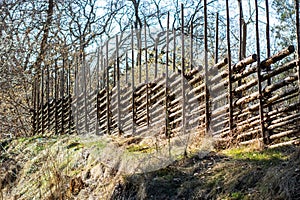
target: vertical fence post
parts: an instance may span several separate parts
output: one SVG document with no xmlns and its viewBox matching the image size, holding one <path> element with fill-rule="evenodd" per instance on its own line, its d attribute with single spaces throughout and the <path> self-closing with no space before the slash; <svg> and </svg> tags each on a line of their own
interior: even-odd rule
<svg viewBox="0 0 300 200">
<path fill-rule="evenodd" d="M 106 74 L 105 67 L 104 59 L 103 50 L 104 46 L 101 46 L 101 63 L 102 77 L 101 85 L 101 89 L 105 88 L 106 85 L 105 80 L 105 72 Z"/>
<path fill-rule="evenodd" d="M 271 55 L 270 48 L 270 28 L 269 5 L 269 1 L 267 0 L 265 0 L 266 12 L 266 38 L 267 44 L 266 49 L 267 57 L 268 59 Z M 270 86 L 272 82 L 272 78 L 270 76 L 267 80 L 267 85 Z M 268 112 L 271 112 L 273 110 L 272 105 L 269 105 L 268 108 Z M 271 71 L 271 66 L 267 66 L 266 70 L 269 72 Z M 271 122 L 270 120 L 266 119 L 267 123 L 268 123 L 267 126 L 269 126 Z M 268 132 L 269 135 L 272 134 L 271 130 L 268 130 L 269 134 Z M 267 98 L 271 97 L 273 95 L 269 94 Z"/>
<path fill-rule="evenodd" d="M 87 108 L 88 104 L 87 100 L 88 96 L 87 87 L 87 78 L 86 80 L 87 75 L 86 72 L 87 68 L 86 70 L 85 56 L 83 55 L 82 63 L 83 71 L 83 83 L 84 87 L 83 90 L 84 88 L 83 94 L 84 92 L 84 121 L 85 133 L 89 132 L 88 131 L 88 112 Z"/>
<path fill-rule="evenodd" d="M 68 124 L 68 134 L 71 134 L 72 118 L 72 107 L 71 107 L 72 105 L 71 90 L 71 63 L 68 62 L 68 113 L 69 111 L 68 119 L 69 117 Z"/>
<path fill-rule="evenodd" d="M 58 95 L 59 97 L 58 92 L 58 71 L 57 60 L 55 60 L 55 85 L 54 83 L 55 87 L 54 89 L 55 91 L 55 134 L 58 135 Z"/>
<path fill-rule="evenodd" d="M 299 98 L 298 100 L 300 104 L 300 62 L 299 64 L 300 60 L 300 29 L 299 25 L 300 27 L 299 18 L 299 0 L 295 0 L 295 4 L 296 20 L 296 28 L 297 44 L 297 59 L 298 59 L 297 63 L 298 79 Z"/>
<path fill-rule="evenodd" d="M 210 121 L 209 116 L 210 118 L 209 109 L 209 101 L 208 78 L 208 49 L 207 32 L 207 25 L 208 27 L 207 20 L 207 0 L 204 0 L 204 52 L 205 70 L 205 88 L 204 86 L 205 92 L 205 135 L 208 135 L 209 133 L 209 125 Z"/>
<path fill-rule="evenodd" d="M 50 101 L 50 75 L 49 64 L 47 64 L 47 72 L 46 91 L 47 89 L 46 93 L 47 111 L 47 130 L 50 131 L 50 120 L 51 122 L 50 115 L 50 108 L 51 110 Z"/>
<path fill-rule="evenodd" d="M 150 124 L 149 113 L 149 80 L 148 69 L 148 65 L 147 48 L 147 25 L 145 20 L 144 22 L 144 39 L 145 47 L 144 45 L 145 51 L 145 69 L 146 75 L 145 73 L 146 77 L 146 116 L 147 126 L 148 128 Z"/>
<path fill-rule="evenodd" d="M 181 68 L 182 66 L 181 73 L 181 77 L 182 95 L 182 132 L 184 136 L 186 133 L 186 127 L 185 110 L 185 76 L 185 54 L 184 43 L 185 45 L 184 38 L 184 7 L 182 3 L 181 6 L 181 42 Z M 184 153 L 186 157 L 187 155 L 186 149 Z"/>
<path fill-rule="evenodd" d="M 131 83 L 132 89 L 131 87 L 132 91 L 132 134 L 134 137 L 135 131 L 135 83 L 134 78 L 135 80 L 135 74 L 134 76 L 135 72 L 134 69 L 135 65 L 134 52 L 134 40 L 133 27 L 131 27 L 131 55 L 132 63 L 131 70 L 132 78 L 131 76 L 132 81 L 132 85 Z"/>
<path fill-rule="evenodd" d="M 216 15 L 215 30 L 215 57 L 214 61 L 216 65 L 218 62 L 218 52 L 219 48 L 218 50 L 219 46 L 219 14 L 217 11 Z"/>
<path fill-rule="evenodd" d="M 44 134 L 45 129 L 44 122 L 45 124 L 44 117 L 44 77 L 45 79 L 44 70 L 42 66 L 41 72 L 42 70 L 41 75 L 41 126 L 42 130 L 41 134 Z"/>
<path fill-rule="evenodd" d="M 36 95 L 37 91 L 36 93 L 37 85 L 36 87 L 37 82 L 36 79 L 36 75 L 34 75 L 34 80 L 32 86 L 32 101 L 33 109 L 32 126 L 33 124 L 32 130 L 32 134 L 33 136 L 36 132 L 36 115 L 37 111 L 36 104 Z"/>
<path fill-rule="evenodd" d="M 233 128 L 233 108 L 232 104 L 233 100 L 232 95 L 232 72 L 231 59 L 231 55 L 230 38 L 230 24 L 229 7 L 229 0 L 226 0 L 226 11 L 227 25 L 226 23 L 227 28 L 226 32 L 227 38 L 227 42 L 228 60 L 228 95 L 229 113 L 229 126 L 230 134 L 232 134 Z"/>
<path fill-rule="evenodd" d="M 75 86 L 74 88 L 75 92 L 76 104 L 75 111 L 75 115 L 76 119 L 75 124 L 76 129 L 78 129 L 78 114 L 79 108 L 78 104 L 79 98 L 79 79 L 78 70 L 79 72 L 78 67 L 78 55 L 76 55 L 76 59 L 75 74 Z"/>
<path fill-rule="evenodd" d="M 175 72 L 176 66 L 176 31 L 174 27 L 173 29 L 173 72 Z"/>
<path fill-rule="evenodd" d="M 128 81 L 128 66 L 129 68 L 128 63 L 128 54 L 126 51 L 125 59 L 125 63 L 126 61 L 125 66 L 125 81 L 127 87 Z"/>
<path fill-rule="evenodd" d="M 36 102 L 37 106 L 36 104 L 37 110 L 36 118 L 37 122 L 37 130 L 36 134 L 39 134 L 39 130 L 41 126 L 40 125 L 40 108 L 41 110 L 40 103 L 40 92 L 41 94 L 40 89 L 40 75 L 38 72 L 37 77 L 36 92 Z"/>
<path fill-rule="evenodd" d="M 269 4 L 268 0 L 265 0 L 266 8 L 266 38 L 267 44 L 266 49 L 267 53 L 267 57 L 268 59 L 271 55 L 270 48 L 270 22 L 269 17 L 270 19 L 269 14 Z M 269 85 L 272 83 L 269 83 L 270 80 L 268 80 L 268 86 Z M 266 70 L 270 70 L 269 68 Z"/>
<path fill-rule="evenodd" d="M 65 72 L 65 59 L 63 59 L 63 64 L 61 72 L 61 85 L 60 83 L 61 89 L 61 134 L 64 134 L 64 95 L 65 79 L 64 80 Z"/>
<path fill-rule="evenodd" d="M 242 1 L 240 0 L 238 0 L 239 10 L 239 61 L 243 59 L 243 54 L 242 50 L 243 52 L 242 45 L 243 41 L 242 34 L 242 30 L 243 18 Z M 239 87 L 241 84 L 241 82 L 239 82 Z"/>
<path fill-rule="evenodd" d="M 98 47 L 96 53 L 97 58 L 96 67 L 96 79 L 97 85 L 96 83 L 97 93 L 100 87 L 99 72 L 100 74 L 100 47 Z"/>
<path fill-rule="evenodd" d="M 159 39 L 156 35 L 155 42 L 155 71 L 154 75 L 155 79 L 157 78 L 158 64 L 158 41 Z"/>
<path fill-rule="evenodd" d="M 116 85 L 116 64 L 114 61 L 113 66 L 113 87 L 117 86 Z"/>
<path fill-rule="evenodd" d="M 138 36 L 137 34 L 138 48 L 138 59 L 139 75 L 139 83 L 143 82 L 142 81 L 142 68 L 141 64 L 142 52 L 142 41 L 141 36 L 142 30 L 140 29 L 141 30 L 137 30 Z"/>
<path fill-rule="evenodd" d="M 118 35 L 116 35 L 116 70 L 117 78 L 116 76 L 117 80 L 117 105 L 118 109 L 117 114 L 117 120 L 118 118 L 117 123 L 118 123 L 117 126 L 118 135 L 121 135 L 121 114 L 120 97 L 120 71 L 119 54 L 119 44 Z"/>
<path fill-rule="evenodd" d="M 255 12 L 256 32 L 256 43 L 257 61 L 257 71 L 258 87 L 259 99 L 258 97 L 259 103 L 259 107 L 260 125 L 260 129 L 264 144 L 267 144 L 268 142 L 268 138 L 265 131 L 264 122 L 263 110 L 262 91 L 261 77 L 260 60 L 260 49 L 259 26 L 258 22 L 259 24 L 258 4 L 257 0 L 255 0 L 255 6 L 256 14 Z"/>
<path fill-rule="evenodd" d="M 166 72 L 165 83 L 165 134 L 167 138 L 170 138 L 169 130 L 169 122 L 168 105 L 168 78 L 169 74 L 168 70 L 169 64 L 169 13 L 168 11 L 167 18 L 167 22 L 166 39 L 166 64 L 165 68 Z"/>
<path fill-rule="evenodd" d="M 190 68 L 192 71 L 193 67 L 193 20 L 191 20 L 190 29 Z M 204 26 L 206 29 L 205 25 Z"/>
<path fill-rule="evenodd" d="M 106 67 L 106 110 L 107 120 L 107 124 L 106 128 L 107 134 L 110 134 L 110 98 L 109 94 L 110 96 L 109 85 L 109 68 L 108 51 L 108 42 L 110 41 L 107 41 L 106 44 L 106 57 L 105 61 Z"/>
<path fill-rule="evenodd" d="M 96 98 L 96 111 L 95 128 L 96 132 L 95 134 L 97 135 L 99 131 L 99 127 L 98 126 L 99 122 L 98 121 L 100 117 L 99 114 L 98 110 L 99 100 L 99 95 L 100 81 L 99 77 L 100 77 L 99 75 L 100 71 L 100 47 L 98 47 L 97 52 L 97 62 L 96 67 L 97 65 L 96 70 L 97 83 Z"/>
</svg>

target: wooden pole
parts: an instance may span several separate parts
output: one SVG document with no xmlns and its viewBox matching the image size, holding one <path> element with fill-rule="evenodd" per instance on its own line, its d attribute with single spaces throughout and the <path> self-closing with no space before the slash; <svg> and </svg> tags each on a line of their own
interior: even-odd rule
<svg viewBox="0 0 300 200">
<path fill-rule="evenodd" d="M 87 133 L 89 129 L 88 122 L 88 110 L 87 108 L 88 104 L 87 99 L 88 101 L 87 97 L 88 99 L 87 83 L 88 82 L 86 78 L 87 77 L 86 72 L 87 69 L 85 68 L 87 67 L 86 64 L 85 59 L 82 60 L 83 72 L 83 79 L 84 89 L 83 87 L 84 91 L 84 117 L 85 129 L 85 133 Z"/>
<path fill-rule="evenodd" d="M 132 85 L 131 83 L 132 89 L 132 135 L 136 134 L 135 133 L 135 80 L 134 82 L 135 77 L 134 73 L 135 73 L 134 69 L 135 67 L 134 50 L 134 40 L 133 27 L 131 27 L 131 53 L 132 63 L 131 70 L 132 78 L 131 76 L 132 81 Z"/>
<path fill-rule="evenodd" d="M 97 86 L 97 92 L 99 89 L 100 85 L 99 81 L 100 82 L 99 78 L 100 68 L 100 47 L 98 47 L 97 49 L 97 53 L 96 57 L 97 56 L 96 71 L 96 79 L 97 83 L 96 88 Z M 91 77 L 90 78 L 91 80 Z"/>
<path fill-rule="evenodd" d="M 255 16 L 256 28 L 256 42 L 257 60 L 257 70 L 258 88 L 259 97 L 258 99 L 259 103 L 259 107 L 260 125 L 260 129 L 263 139 L 263 141 L 266 145 L 269 141 L 269 139 L 267 135 L 266 134 L 264 124 L 263 108 L 262 93 L 261 75 L 260 60 L 260 49 L 259 30 L 259 25 L 258 4 L 257 0 L 255 0 L 255 8 L 256 12 Z"/>
<path fill-rule="evenodd" d="M 36 93 L 37 86 L 36 75 L 34 75 L 34 81 L 32 87 L 32 99 L 33 111 L 32 115 L 33 113 L 32 123 L 33 127 L 32 128 L 32 134 L 33 136 L 36 132 L 36 115 L 37 111 L 36 104 L 36 95 L 37 91 Z"/>
<path fill-rule="evenodd" d="M 37 107 L 36 111 L 37 109 L 36 114 L 37 112 L 36 117 L 37 124 L 36 128 L 37 130 L 36 134 L 38 134 L 38 131 L 40 127 L 40 119 L 39 115 L 40 111 L 40 92 L 41 94 L 40 89 L 40 74 L 37 75 L 36 91 L 36 109 Z"/>
<path fill-rule="evenodd" d="M 44 117 L 44 75 L 45 77 L 44 72 L 43 66 L 41 70 L 42 71 L 41 78 L 41 125 L 42 130 L 41 134 L 44 134 L 45 129 L 44 122 L 45 124 Z"/>
<path fill-rule="evenodd" d="M 121 133 L 121 114 L 120 97 L 120 69 L 119 52 L 119 47 L 118 42 L 119 44 L 118 35 L 116 35 L 116 66 L 117 82 L 117 105 L 118 107 L 117 112 L 118 126 L 117 124 L 118 130 L 118 134 L 120 137 Z"/>
<path fill-rule="evenodd" d="M 71 134 L 72 117 L 72 108 L 71 105 L 72 107 L 71 103 L 72 105 L 71 90 L 71 83 L 72 85 L 71 78 L 71 65 L 68 61 L 68 99 L 69 113 L 68 128 L 68 133 Z"/>
<path fill-rule="evenodd" d="M 149 84 L 148 66 L 147 49 L 147 32 L 146 21 L 144 21 L 144 36 L 145 48 L 144 46 L 145 50 L 145 63 L 146 79 L 146 118 L 148 128 L 150 124 L 149 113 L 149 99 L 150 101 L 149 94 L 149 87 L 148 82 Z"/>
<path fill-rule="evenodd" d="M 58 71 L 57 60 L 55 60 L 55 85 L 54 83 L 55 87 L 55 134 L 58 135 L 58 95 L 59 97 L 58 92 Z"/>
<path fill-rule="evenodd" d="M 142 47 L 141 34 L 142 30 L 138 30 L 138 37 L 137 35 L 138 41 L 138 59 L 139 75 L 139 83 L 143 82 L 142 81 L 142 70 L 141 61 L 142 55 L 141 57 L 142 51 Z"/>
<path fill-rule="evenodd" d="M 214 61 L 216 65 L 218 62 L 218 57 L 219 41 L 219 14 L 217 11 L 216 15 L 215 30 L 215 61 Z"/>
<path fill-rule="evenodd" d="M 76 122 L 75 121 L 76 125 L 76 130 L 78 127 L 78 112 L 79 108 L 78 103 L 79 97 L 78 99 L 79 94 L 78 96 L 79 92 L 79 81 L 78 70 L 79 72 L 78 67 L 79 67 L 78 64 L 78 56 L 76 56 L 76 60 L 75 73 L 75 89 L 74 87 L 75 92 L 76 104 L 75 112 Z"/>
<path fill-rule="evenodd" d="M 175 72 L 176 66 L 176 31 L 174 27 L 173 29 L 173 72 Z"/>
<path fill-rule="evenodd" d="M 207 27 L 208 26 L 207 19 L 207 0 L 204 0 L 204 52 L 205 70 L 205 88 L 204 86 L 205 94 L 205 135 L 208 135 L 209 133 L 210 114 L 209 113 L 209 95 L 208 84 L 209 86 L 208 77 L 208 41 L 207 36 L 208 38 Z"/>
<path fill-rule="evenodd" d="M 155 39 L 155 77 L 154 75 L 155 79 L 157 78 L 158 64 L 158 42 L 159 38 L 157 36 Z"/>
<path fill-rule="evenodd" d="M 105 88 L 106 83 L 105 82 L 105 75 L 106 71 L 105 73 L 104 59 L 103 50 L 103 46 L 101 46 L 101 53 L 100 51 L 101 59 L 101 64 L 102 78 L 101 85 L 101 89 Z"/>
<path fill-rule="evenodd" d="M 60 83 L 61 91 L 61 134 L 64 134 L 64 95 L 65 79 L 64 80 L 65 72 L 65 59 L 63 59 L 63 64 L 61 72 L 61 85 Z"/>
<path fill-rule="evenodd" d="M 113 63 L 113 87 L 117 86 L 116 85 L 116 63 Z"/>
<path fill-rule="evenodd" d="M 96 132 L 94 133 L 97 135 L 99 131 L 99 119 L 100 119 L 98 107 L 99 103 L 99 98 L 100 82 L 100 63 L 101 65 L 100 56 L 101 52 L 100 51 L 100 47 L 98 47 L 97 52 L 97 56 L 96 73 L 97 84 L 96 97 L 96 111 L 95 128 Z"/>
<path fill-rule="evenodd" d="M 106 110 L 107 120 L 107 124 L 106 128 L 107 134 L 110 134 L 110 98 L 109 94 L 110 96 L 109 85 L 109 68 L 108 51 L 108 42 L 110 41 L 107 41 L 106 44 L 106 57 L 105 61 L 106 65 Z"/>
<path fill-rule="evenodd" d="M 230 38 L 230 24 L 229 7 L 229 0 L 226 0 L 226 9 L 227 25 L 226 23 L 227 28 L 226 32 L 227 38 L 227 42 L 228 60 L 228 95 L 229 113 L 229 129 L 232 134 L 233 126 L 233 108 L 232 103 L 233 105 L 232 90 L 232 72 L 231 59 L 231 55 Z"/>
<path fill-rule="evenodd" d="M 47 78 L 46 85 L 47 83 L 46 88 L 47 92 L 46 93 L 46 97 L 47 101 L 46 101 L 48 106 L 47 107 L 47 117 L 48 115 L 47 119 L 48 117 L 47 124 L 47 130 L 50 131 L 50 121 L 51 123 L 50 114 L 50 75 L 49 64 L 47 64 Z"/>
<path fill-rule="evenodd" d="M 269 5 L 269 1 L 267 0 L 265 0 L 266 8 L 266 38 L 267 44 L 266 48 L 267 54 L 267 58 L 269 58 L 271 57 L 270 46 L 270 28 Z M 267 84 L 269 87 L 272 83 L 272 81 L 271 77 L 267 79 Z M 269 107 L 268 105 L 268 112 L 271 112 L 273 109 L 271 104 Z M 270 66 L 266 68 L 267 73 L 268 72 L 271 71 L 271 66 Z M 267 124 L 268 128 L 271 122 L 270 120 L 267 120 Z M 268 99 L 272 96 L 271 92 L 268 97 Z M 272 135 L 271 129 L 270 131 L 269 129 L 269 134 Z"/>
<path fill-rule="evenodd" d="M 182 95 L 182 132 L 184 136 L 186 133 L 186 129 L 185 108 L 185 76 L 185 53 L 184 44 L 185 46 L 184 37 L 184 7 L 182 3 L 181 6 L 181 42 L 181 68 L 182 66 L 181 73 L 181 77 Z M 184 153 L 186 157 L 187 155 L 186 149 L 185 148 L 185 152 Z"/>
<path fill-rule="evenodd" d="M 190 68 L 192 71 L 193 67 L 193 22 L 191 19 L 190 32 Z M 206 26 L 205 28 L 207 28 Z"/>
<path fill-rule="evenodd" d="M 125 63 L 126 61 L 125 66 L 125 83 L 128 84 L 128 66 L 129 68 L 128 63 L 128 54 L 126 51 L 125 59 Z"/>
<path fill-rule="evenodd" d="M 165 136 L 168 138 L 170 138 L 169 130 L 169 122 L 168 105 L 168 78 L 169 74 L 168 70 L 169 64 L 169 11 L 168 13 L 167 18 L 167 22 L 166 39 L 166 64 L 165 68 L 166 72 L 166 75 L 165 80 L 166 78 L 165 85 Z"/>
<path fill-rule="evenodd" d="M 267 44 L 266 49 L 267 53 L 267 57 L 268 59 L 271 55 L 270 48 L 270 24 L 269 9 L 269 1 L 267 0 L 265 0 L 266 8 L 266 38 Z M 272 84 L 271 83 L 270 84 L 268 79 L 268 85 Z M 270 70 L 269 68 L 268 70 Z"/>
<path fill-rule="evenodd" d="M 243 59 L 243 51 L 242 53 L 243 49 L 242 44 L 243 44 L 242 31 L 243 22 L 243 18 L 242 1 L 240 0 L 238 0 L 239 8 L 239 61 Z"/>
<path fill-rule="evenodd" d="M 300 60 L 300 29 L 299 25 L 300 27 L 299 18 L 299 0 L 295 0 L 295 4 L 296 20 L 296 27 L 297 43 L 297 57 L 298 61 L 297 65 L 298 77 L 298 84 L 299 94 L 299 98 L 298 100 L 300 104 L 300 62 L 299 64 Z M 300 111 L 300 108 L 299 109 Z"/>
</svg>

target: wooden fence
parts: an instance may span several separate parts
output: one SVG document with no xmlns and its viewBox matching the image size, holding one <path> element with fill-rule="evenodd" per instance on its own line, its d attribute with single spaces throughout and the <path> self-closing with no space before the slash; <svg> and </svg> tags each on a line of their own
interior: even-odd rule
<svg viewBox="0 0 300 200">
<path fill-rule="evenodd" d="M 260 56 L 258 24 L 258 16 L 256 26 L 256 36 L 257 48 L 255 53 L 245 58 L 240 57 L 239 61 L 233 64 L 230 48 L 229 10 L 227 4 L 227 40 L 228 56 L 222 60 L 218 62 L 218 45 L 216 41 L 215 65 L 209 66 L 208 62 L 207 26 L 204 29 L 204 66 L 198 65 L 193 65 L 193 45 L 190 46 L 188 60 L 185 50 L 185 34 L 182 26 L 180 33 L 169 29 L 169 20 L 168 20 L 163 49 L 159 49 L 158 44 L 162 42 L 157 38 L 152 46 L 154 50 L 154 62 L 150 63 L 146 30 L 143 38 L 141 32 L 136 33 L 132 29 L 127 40 L 131 40 L 130 49 L 120 55 L 119 39 L 117 35 L 113 54 L 108 49 L 108 41 L 98 52 L 96 66 L 96 86 L 92 89 L 87 89 L 87 84 L 93 85 L 85 80 L 81 92 L 76 83 L 80 78 L 76 70 L 73 83 L 76 89 L 71 90 L 71 70 L 65 73 L 68 81 L 61 78 L 55 85 L 67 86 L 67 92 L 62 91 L 60 97 L 50 98 L 45 98 L 42 82 L 35 84 L 33 126 L 34 134 L 54 133 L 59 134 L 72 133 L 101 135 L 106 134 L 121 135 L 126 136 L 147 134 L 151 131 L 168 138 L 178 134 L 185 134 L 191 131 L 199 131 L 199 136 L 209 134 L 218 139 L 228 142 L 234 142 L 242 144 L 250 144 L 258 139 L 269 145 L 279 145 L 300 143 L 300 108 L 299 81 L 300 73 L 298 59 L 293 58 L 295 48 L 291 45 L 274 55 L 268 54 L 268 58 L 261 61 Z M 158 59 L 160 50 L 165 51 L 163 64 L 159 63 Z M 181 44 L 180 53 L 176 48 L 179 40 Z M 180 70 L 175 64 L 178 59 L 180 60 Z M 207 25 L 207 15 L 205 13 L 204 24 Z M 134 47 L 137 40 L 138 52 Z M 299 41 L 297 47 L 299 56 Z M 142 40 L 144 46 L 142 53 Z M 172 44 L 173 50 L 168 46 Z M 206 5 L 203 12 L 206 13 Z M 82 66 L 87 66 L 84 62 Z"/>
</svg>

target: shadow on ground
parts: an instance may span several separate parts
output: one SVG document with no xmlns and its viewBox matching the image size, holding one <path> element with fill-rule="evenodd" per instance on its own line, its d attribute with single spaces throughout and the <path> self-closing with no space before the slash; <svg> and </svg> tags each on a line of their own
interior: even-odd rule
<svg viewBox="0 0 300 200">
<path fill-rule="evenodd" d="M 271 199 L 300 199 L 300 151 L 299 147 L 287 147 L 283 148 L 271 149 L 260 151 L 250 151 L 240 148 L 225 151 L 221 153 L 216 153 L 212 152 L 203 157 L 197 155 L 175 162 L 167 167 L 159 170 L 145 173 L 135 174 L 124 177 L 123 181 L 119 182 L 116 186 L 111 197 L 112 200 L 125 199 L 173 199 Z"/>
</svg>

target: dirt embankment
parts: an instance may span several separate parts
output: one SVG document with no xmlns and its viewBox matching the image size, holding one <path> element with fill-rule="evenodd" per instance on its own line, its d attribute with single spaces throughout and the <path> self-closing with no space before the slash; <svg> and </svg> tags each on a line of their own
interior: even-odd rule
<svg viewBox="0 0 300 200">
<path fill-rule="evenodd" d="M 300 148 L 295 146 L 272 149 L 259 150 L 252 147 L 240 147 L 222 151 L 204 150 L 190 150 L 190 154 L 185 158 L 179 155 L 168 158 L 170 152 L 163 152 L 163 148 L 159 148 L 150 142 L 137 138 L 118 139 L 111 137 L 102 138 L 98 137 L 62 136 L 50 138 L 39 137 L 0 141 L 1 148 L 0 163 L 0 183 L 1 188 L 0 199 L 112 199 L 173 199 L 300 199 Z"/>
</svg>

